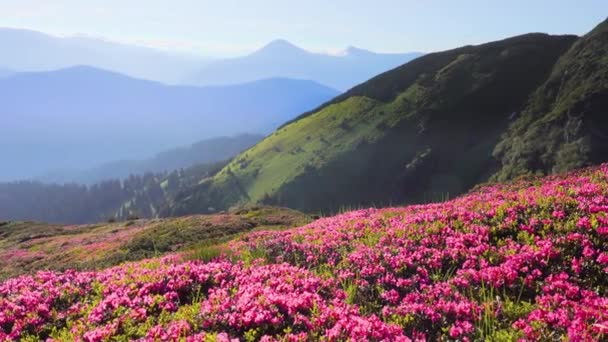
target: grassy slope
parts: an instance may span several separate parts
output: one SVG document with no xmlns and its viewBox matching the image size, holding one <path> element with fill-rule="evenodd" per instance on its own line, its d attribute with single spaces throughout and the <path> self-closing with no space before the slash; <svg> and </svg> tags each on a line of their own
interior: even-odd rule
<svg viewBox="0 0 608 342">
<path fill-rule="evenodd" d="M 561 172 L 605 161 L 608 154 L 608 120 L 605 115 L 608 104 L 608 19 L 575 43 L 568 52 L 557 62 L 548 79 L 533 95 L 527 108 L 512 126 L 501 143 L 496 148 L 495 155 L 502 160 L 504 166 L 494 177 L 498 180 L 506 180 L 515 176 L 532 172 L 543 173 Z"/>
<path fill-rule="evenodd" d="M 69 268 L 86 269 L 106 267 L 130 260 L 138 260 L 171 252 L 198 249 L 203 246 L 217 244 L 233 238 L 241 233 L 257 229 L 279 229 L 301 225 L 309 222 L 310 218 L 302 213 L 288 209 L 268 207 L 258 207 L 222 214 L 189 216 L 163 219 L 141 220 L 101 224 L 65 226 L 31 222 L 0 222 L 0 278 L 44 269 L 61 270 Z"/>
<path fill-rule="evenodd" d="M 209 207 L 216 209 L 244 203 L 272 203 L 307 210 L 332 211 L 343 205 L 354 206 L 439 199 L 447 194 L 461 193 L 480 181 L 485 181 L 496 167 L 492 151 L 513 112 L 523 108 L 530 93 L 544 81 L 557 59 L 569 48 L 576 38 L 572 36 L 551 36 L 540 34 L 530 34 L 492 43 L 427 55 L 377 77 L 355 88 L 314 112 L 307 113 L 281 128 L 254 147 L 238 156 L 212 179 L 205 181 L 195 189 L 178 198 L 177 203 L 168 213 L 206 212 Z"/>
</svg>

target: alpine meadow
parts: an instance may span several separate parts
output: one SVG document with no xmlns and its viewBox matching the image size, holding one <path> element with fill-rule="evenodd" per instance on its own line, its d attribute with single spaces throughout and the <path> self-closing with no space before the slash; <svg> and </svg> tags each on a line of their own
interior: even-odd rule
<svg viewBox="0 0 608 342">
<path fill-rule="evenodd" d="M 6 0 L 0 4 L 0 203 L 0 341 L 282 342 L 531 341 L 608 341 L 608 18 L 608 3 L 592 0 L 573 2 L 543 0 L 428 2 L 383 0 L 287 3 L 276 0 L 247 2 L 178 0 L 173 2 L 103 0 L 77 1 Z"/>
</svg>

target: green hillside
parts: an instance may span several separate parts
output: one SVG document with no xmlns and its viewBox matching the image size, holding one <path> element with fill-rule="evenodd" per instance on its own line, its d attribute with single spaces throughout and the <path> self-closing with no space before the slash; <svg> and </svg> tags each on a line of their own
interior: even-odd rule
<svg viewBox="0 0 608 342">
<path fill-rule="evenodd" d="M 0 221 L 0 279 L 39 270 L 95 269 L 116 265 L 126 261 L 138 260 L 177 252 L 198 257 L 213 256 L 221 244 L 234 238 L 243 233 L 258 229 L 275 230 L 298 226 L 310 222 L 311 218 L 297 211 L 285 208 L 263 207 L 252 207 L 245 209 L 212 215 L 199 215 L 160 219 L 145 219 L 106 223 L 79 225 L 62 225 L 23 221 Z"/>
<path fill-rule="evenodd" d="M 284 126 L 252 148 L 238 156 L 214 177 L 204 181 L 192 191 L 184 192 L 167 214 L 180 214 L 221 209 L 245 203 L 279 204 L 310 211 L 332 211 L 342 206 L 353 206 L 435 200 L 465 191 L 474 185 L 487 179 L 499 166 L 491 153 L 509 124 L 509 118 L 526 104 L 530 94 L 545 81 L 559 57 L 577 40 L 575 36 L 551 36 L 543 34 L 529 34 L 496 42 L 426 55 L 389 72 L 382 74 L 342 95 L 316 111 L 304 115 Z"/>
<path fill-rule="evenodd" d="M 503 141 L 496 147 L 495 154 L 502 162 L 503 168 L 494 176 L 498 180 L 506 180 L 525 173 L 550 173 L 561 172 L 588 165 L 593 165 L 608 159 L 608 117 L 606 116 L 608 108 L 608 19 L 576 42 L 568 52 L 562 56 L 556 64 L 547 80 L 533 95 L 528 106 L 521 115 L 511 126 Z"/>
</svg>

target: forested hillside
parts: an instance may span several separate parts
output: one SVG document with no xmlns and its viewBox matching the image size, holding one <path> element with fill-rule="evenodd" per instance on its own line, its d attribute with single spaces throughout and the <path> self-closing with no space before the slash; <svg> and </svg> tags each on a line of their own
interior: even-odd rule
<svg viewBox="0 0 608 342">
<path fill-rule="evenodd" d="M 189 168 L 162 173 L 146 173 L 142 175 L 132 175 L 124 179 L 112 179 L 89 185 L 82 185 L 73 183 L 61 184 L 47 184 L 35 181 L 24 181 L 5 183 L 0 183 L 0 220 L 32 220 L 55 223 L 88 223 L 130 219 L 156 217 L 160 211 L 165 209 L 180 192 L 193 187 L 203 178 L 213 175 L 225 165 L 226 161 L 217 163 L 196 165 Z"/>
<path fill-rule="evenodd" d="M 276 131 L 254 147 L 238 156 L 213 178 L 184 193 L 167 214 L 181 214 L 205 211 L 207 207 L 224 208 L 245 203 L 263 203 L 283 205 L 310 211 L 334 211 L 342 206 L 363 206 L 436 200 L 459 194 L 488 179 L 501 165 L 491 154 L 503 133 L 526 105 L 531 94 L 545 82 L 556 62 L 578 39 L 574 36 L 551 36 L 543 34 L 530 34 L 496 42 L 425 55 L 398 68 L 378 76 L 340 96 L 316 111 L 307 113 Z"/>
<path fill-rule="evenodd" d="M 568 52 L 559 59 L 548 78 L 532 96 L 527 106 L 512 124 L 504 138 L 496 148 L 494 154 L 502 162 L 502 166 L 494 179 L 503 180 L 531 172 L 543 174 L 561 172 L 584 166 L 596 164 L 608 160 L 608 20 L 600 24 L 591 32 L 577 41 Z"/>
</svg>

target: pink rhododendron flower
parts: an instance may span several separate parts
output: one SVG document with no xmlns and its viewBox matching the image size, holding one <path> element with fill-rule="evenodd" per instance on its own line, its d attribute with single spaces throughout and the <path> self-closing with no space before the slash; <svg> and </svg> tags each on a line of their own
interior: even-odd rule
<svg viewBox="0 0 608 342">
<path fill-rule="evenodd" d="M 245 260 L 220 258 L 208 263 L 183 260 L 177 255 L 125 264 L 104 270 L 87 272 L 43 272 L 6 280 L 0 284 L 0 340 L 40 339 L 86 341 L 126 340 L 153 341 L 238 341 L 249 339 L 264 341 L 368 341 L 485 340 L 484 324 L 497 324 L 495 328 L 526 340 L 554 340 L 587 341 L 608 340 L 608 228 L 608 165 L 532 182 L 524 181 L 483 187 L 471 193 L 447 202 L 394 208 L 359 210 L 321 219 L 303 227 L 284 231 L 261 231 L 252 233 L 230 243 L 229 249 Z M 265 255 L 259 259 L 251 259 L 250 255 Z"/>
</svg>

